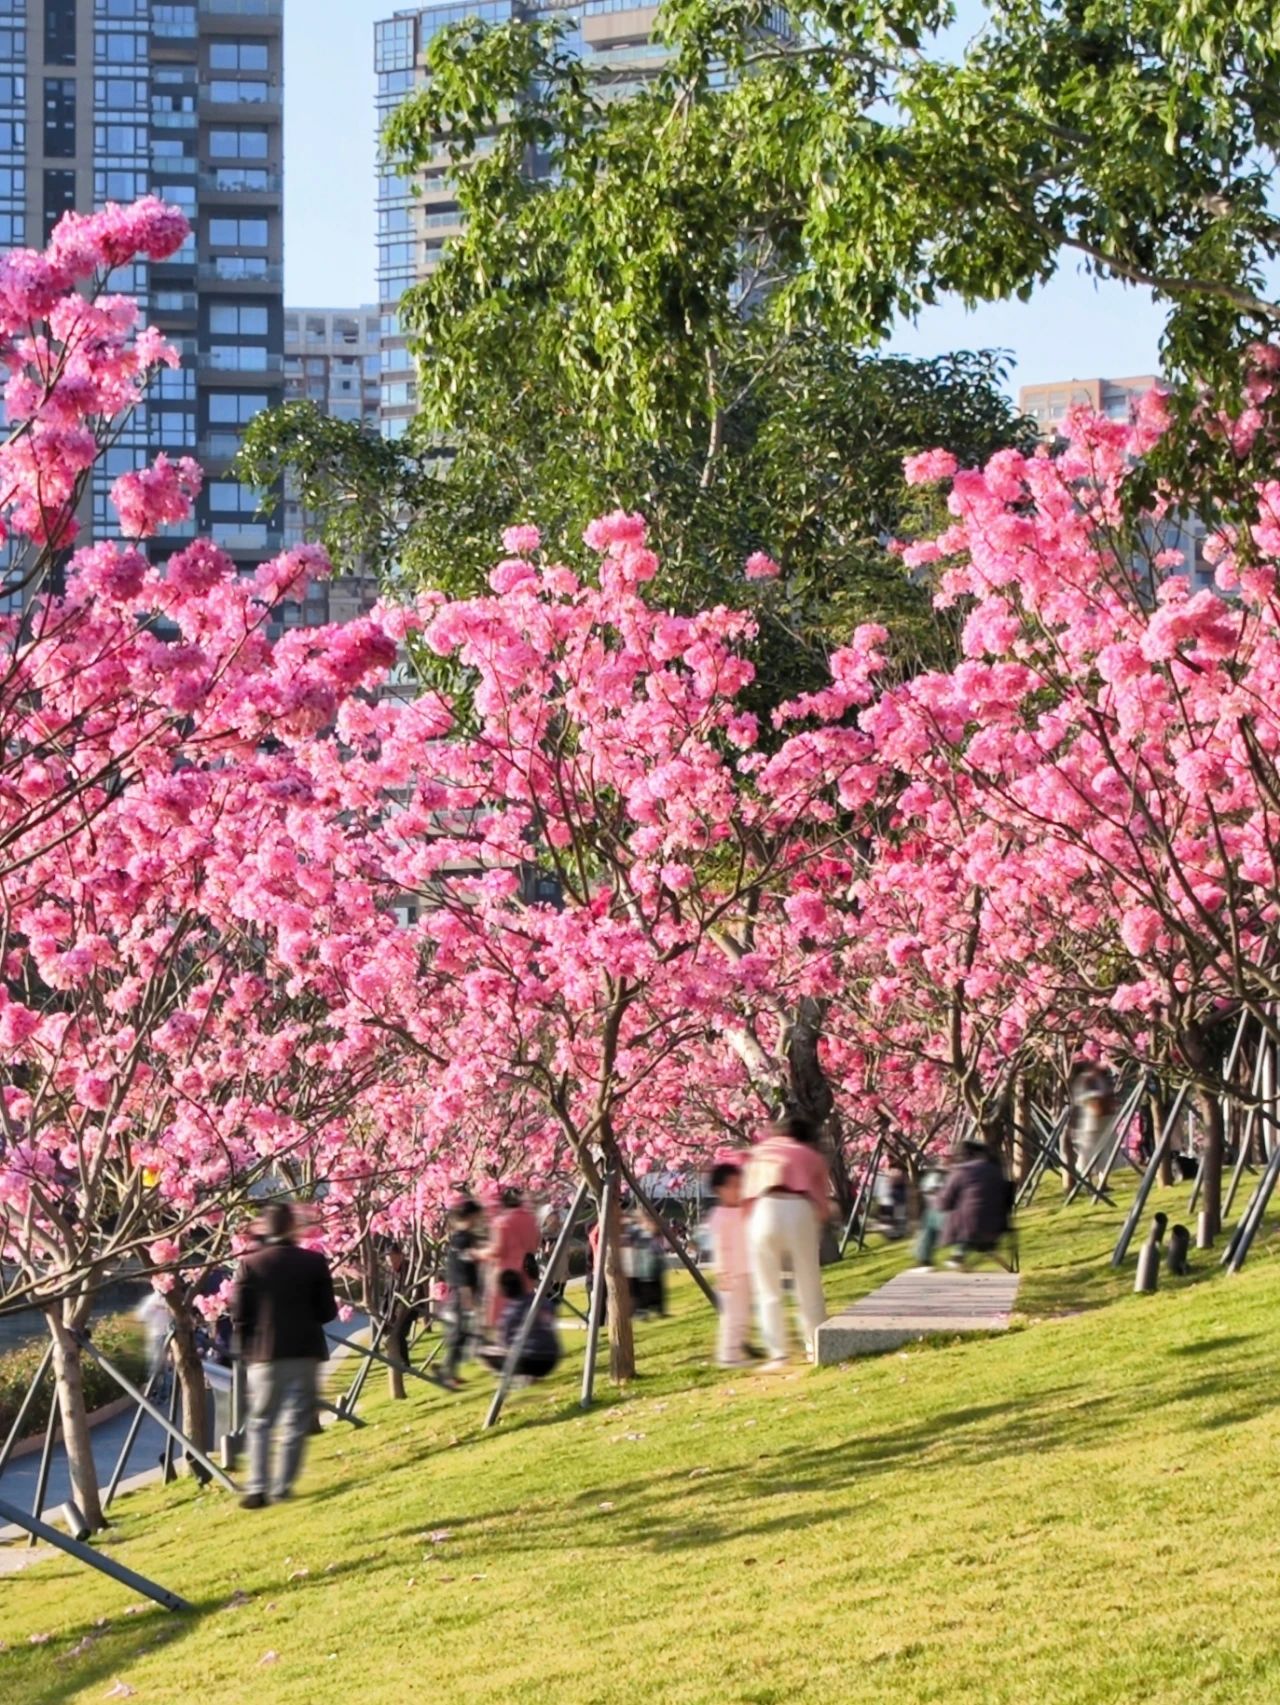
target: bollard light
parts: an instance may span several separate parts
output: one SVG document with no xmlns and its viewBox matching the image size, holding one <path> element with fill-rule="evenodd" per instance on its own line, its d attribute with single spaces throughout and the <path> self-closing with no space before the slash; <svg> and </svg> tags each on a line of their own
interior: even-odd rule
<svg viewBox="0 0 1280 1705">
<path fill-rule="evenodd" d="M 60 1508 L 60 1517 L 70 1537 L 82 1543 L 89 1539 L 91 1530 L 82 1512 L 73 1500 L 69 1500 Z"/>
</svg>

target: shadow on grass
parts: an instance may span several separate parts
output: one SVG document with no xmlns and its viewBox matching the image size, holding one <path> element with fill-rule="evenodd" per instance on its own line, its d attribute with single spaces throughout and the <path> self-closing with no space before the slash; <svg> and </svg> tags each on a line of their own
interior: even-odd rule
<svg viewBox="0 0 1280 1705">
<path fill-rule="evenodd" d="M 0 1697 L 27 1705 L 60 1705 L 87 1692 L 105 1694 L 116 1679 L 124 1679 L 131 1665 L 147 1654 L 170 1646 L 194 1633 L 199 1621 L 218 1606 L 196 1604 L 190 1611 L 170 1613 L 156 1607 L 137 1619 L 111 1618 L 104 1622 L 83 1623 L 58 1636 L 55 1663 L 58 1673 L 50 1678 L 47 1667 L 48 1645 L 17 1647 L 0 1657 Z M 77 1654 L 75 1649 L 87 1642 L 86 1650 Z M 15 1682 L 15 1692 L 4 1691 Z"/>
</svg>

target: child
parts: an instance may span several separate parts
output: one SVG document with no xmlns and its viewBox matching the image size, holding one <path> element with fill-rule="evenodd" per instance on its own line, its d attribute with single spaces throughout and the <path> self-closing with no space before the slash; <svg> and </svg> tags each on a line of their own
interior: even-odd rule
<svg viewBox="0 0 1280 1705">
<path fill-rule="evenodd" d="M 710 1184 L 718 1204 L 711 1214 L 712 1254 L 720 1305 L 717 1359 L 719 1365 L 728 1367 L 744 1365 L 749 1358 L 746 1343 L 751 1303 L 750 1269 L 746 1237 L 746 1211 L 742 1205 L 743 1170 L 735 1162 L 725 1161 L 714 1166 L 710 1175 Z"/>
<path fill-rule="evenodd" d="M 469 1336 L 470 1316 L 476 1305 L 479 1282 L 477 1253 L 483 1217 L 480 1205 L 472 1199 L 466 1199 L 454 1205 L 450 1215 L 450 1228 L 445 1257 L 445 1280 L 452 1294 L 453 1318 L 446 1341 L 446 1356 L 441 1381 L 449 1390 L 461 1389 L 458 1374 Z"/>
</svg>

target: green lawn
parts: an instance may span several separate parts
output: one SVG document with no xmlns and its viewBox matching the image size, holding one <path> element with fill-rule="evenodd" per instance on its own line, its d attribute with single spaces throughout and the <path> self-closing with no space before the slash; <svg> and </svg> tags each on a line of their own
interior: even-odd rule
<svg viewBox="0 0 1280 1705">
<path fill-rule="evenodd" d="M 0 1586 L 0 1701 L 39 1705 L 103 1699 L 120 1678 L 140 1701 L 299 1705 L 344 1701 L 765 1702 L 1028 1705 L 1274 1701 L 1280 1697 L 1280 1650 L 1272 1614 L 1280 1581 L 1280 1482 L 1275 1472 L 1276 1249 L 1259 1241 L 1243 1276 L 1221 1277 L 1214 1256 L 1198 1256 L 1195 1276 L 1143 1299 L 1105 1265 L 1116 1214 L 1047 1204 L 1024 1220 L 1024 1329 L 962 1344 L 937 1343 L 836 1369 L 726 1379 L 708 1365 L 713 1320 L 690 1285 L 675 1286 L 675 1319 L 638 1327 L 643 1377 L 584 1417 L 575 1406 L 581 1335 L 554 1386 L 517 1393 L 497 1434 L 479 1432 L 488 1383 L 477 1374 L 462 1399 L 418 1387 L 398 1406 L 371 1379 L 365 1431 L 333 1430 L 316 1444 L 298 1501 L 253 1515 L 187 1484 L 124 1499 L 110 1550 L 195 1601 L 195 1616 L 129 1611 L 131 1596 L 68 1561 L 49 1562 Z M 907 1262 L 903 1250 L 873 1250 L 828 1275 L 832 1303 L 870 1289 Z M 1185 1187 L 1163 1204 L 1178 1218 Z"/>
</svg>

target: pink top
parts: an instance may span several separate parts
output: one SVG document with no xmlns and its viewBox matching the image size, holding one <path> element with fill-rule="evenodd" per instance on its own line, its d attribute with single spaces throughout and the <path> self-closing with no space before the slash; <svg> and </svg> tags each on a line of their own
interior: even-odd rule
<svg viewBox="0 0 1280 1705">
<path fill-rule="evenodd" d="M 713 1265 L 719 1281 L 744 1276 L 750 1271 L 746 1243 L 746 1215 L 743 1207 L 720 1204 L 709 1215 L 712 1244 Z"/>
<path fill-rule="evenodd" d="M 830 1195 L 828 1164 L 820 1149 L 782 1135 L 770 1135 L 754 1146 L 748 1153 L 743 1192 L 744 1201 L 751 1202 L 775 1189 L 806 1196 L 811 1200 L 820 1219 L 827 1215 Z"/>
<path fill-rule="evenodd" d="M 522 1273 L 526 1255 L 537 1254 L 541 1239 L 540 1229 L 535 1214 L 527 1207 L 519 1206 L 502 1212 L 494 1224 L 490 1258 L 499 1271 L 509 1269 Z"/>
</svg>

